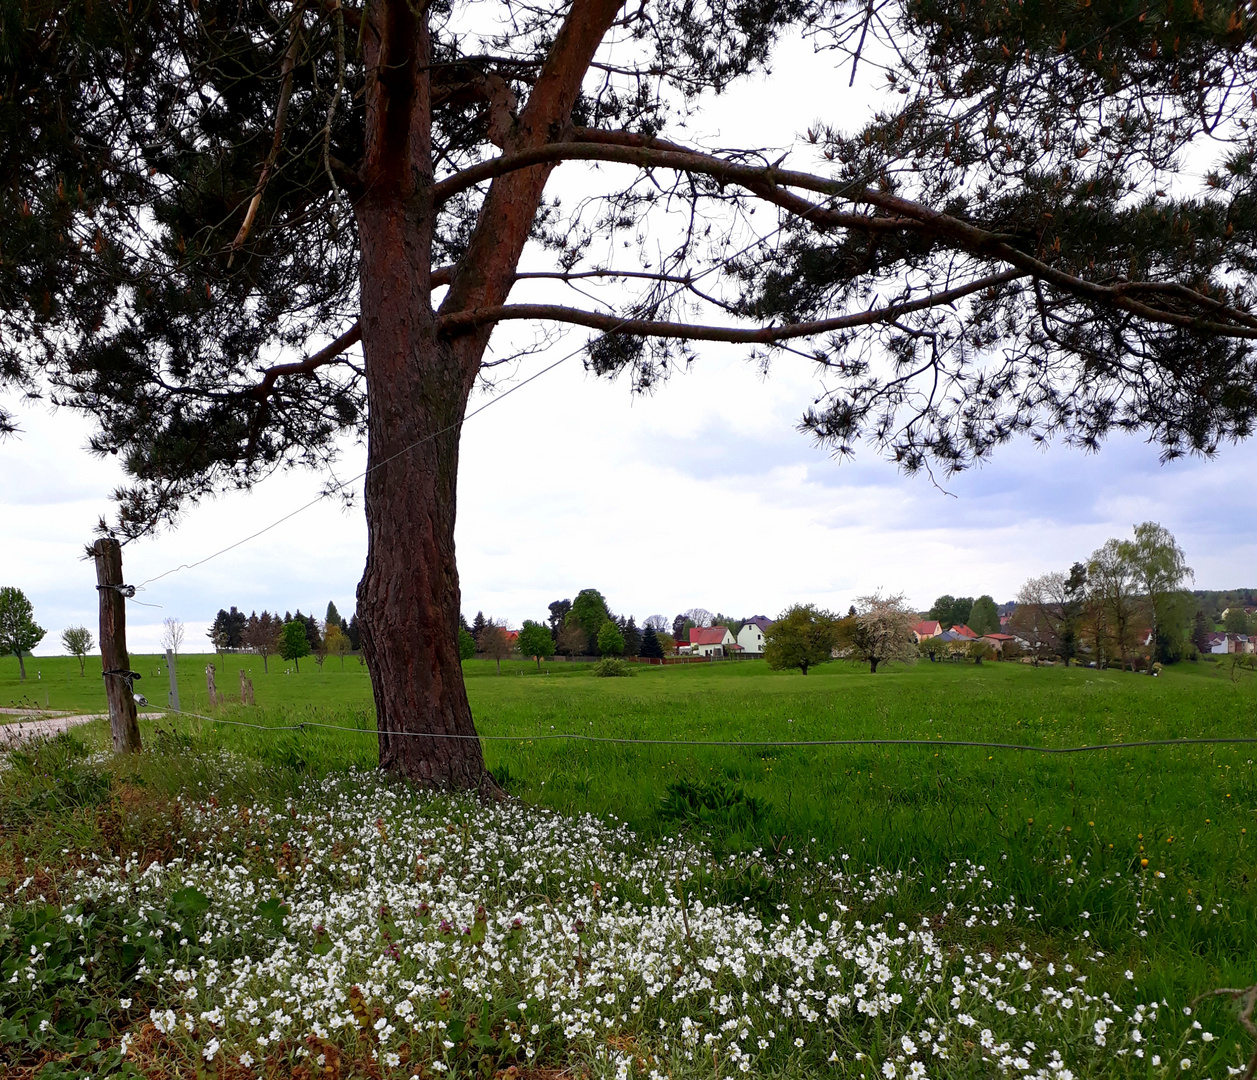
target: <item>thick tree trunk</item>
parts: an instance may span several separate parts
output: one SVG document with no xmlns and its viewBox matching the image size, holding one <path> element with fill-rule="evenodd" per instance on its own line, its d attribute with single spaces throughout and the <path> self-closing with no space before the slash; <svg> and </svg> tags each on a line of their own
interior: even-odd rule
<svg viewBox="0 0 1257 1080">
<path fill-rule="evenodd" d="M 20 680 L 25 681 L 26 676 L 23 656 L 21 650 L 16 650 L 15 653 L 19 662 L 20 676 Z"/>
<path fill-rule="evenodd" d="M 475 376 L 448 342 L 438 341 L 430 293 L 432 226 L 428 32 L 407 4 L 374 5 L 368 104 L 374 120 L 370 126 L 366 191 L 356 207 L 361 245 L 361 320 L 368 398 L 368 473 L 364 489 L 369 551 L 358 594 L 362 649 L 371 678 L 376 707 L 381 768 L 428 787 L 469 790 L 493 785 L 487 774 L 462 679 L 458 642 L 460 596 L 454 542 L 459 444 L 463 415 Z"/>
<path fill-rule="evenodd" d="M 465 691 L 459 652 L 460 598 L 454 541 L 459 440 L 464 413 L 492 327 L 486 325 L 454 338 L 439 336 L 431 296 L 433 226 L 431 118 L 431 46 L 425 7 L 402 0 L 368 0 L 362 37 L 366 71 L 366 151 L 355 209 L 361 248 L 361 325 L 368 400 L 368 472 L 365 489 L 369 557 L 358 591 L 362 651 L 372 679 L 377 715 L 381 767 L 429 787 L 499 791 L 486 771 Z M 441 307 L 447 312 L 501 304 L 508 294 L 552 165 L 542 165 L 495 179 Z M 575 0 L 518 118 L 496 116 L 507 151 L 524 150 L 563 135 L 593 54 L 624 0 Z"/>
<path fill-rule="evenodd" d="M 377 715 L 381 767 L 429 787 L 467 789 L 489 784 L 461 674 L 458 638 L 461 601 L 454 544 L 459 437 L 467 393 L 456 364 L 429 338 L 409 332 L 416 321 L 368 317 L 367 312 L 391 304 L 394 295 L 386 286 L 368 303 L 368 270 L 364 266 L 363 323 L 369 399 L 369 467 L 365 503 L 368 532 L 367 564 L 358 592 L 362 647 L 371 676 Z"/>
</svg>

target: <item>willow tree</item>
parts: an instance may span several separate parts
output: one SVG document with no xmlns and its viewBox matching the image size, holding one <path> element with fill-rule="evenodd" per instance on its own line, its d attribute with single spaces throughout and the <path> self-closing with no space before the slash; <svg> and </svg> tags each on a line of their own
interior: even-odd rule
<svg viewBox="0 0 1257 1080">
<path fill-rule="evenodd" d="M 458 661 L 459 591 L 453 541 L 460 428 L 469 396 L 494 360 L 490 336 L 512 319 L 589 328 L 586 365 L 648 388 L 691 357 L 694 341 L 734 342 L 763 364 L 784 348 L 804 353 L 826 372 L 826 391 L 802 422 L 841 455 L 867 437 L 905 468 L 963 469 L 1018 432 L 1094 445 L 1112 428 L 1145 429 L 1171 456 L 1249 434 L 1253 420 L 1254 75 L 1251 14 L 1231 0 L 1008 0 L 544 0 L 478 5 L 447 0 L 166 0 L 4 0 L 0 19 L 0 378 L 96 418 L 93 451 L 119 455 L 130 477 L 110 529 L 128 539 L 175 522 L 182 508 L 214 492 L 249 486 L 279 468 L 323 466 L 346 431 L 366 435 L 368 558 L 357 601 L 381 729 L 417 734 L 474 735 Z M 719 90 L 767 66 L 779 37 L 804 32 L 833 59 L 832 85 L 817 85 L 813 128 L 780 134 L 788 153 L 714 150 L 685 143 L 686 122 Z M 380 736 L 381 765 L 433 786 L 474 786 L 486 782 L 477 740 Z M 872 72 L 886 91 L 880 112 L 847 129 L 843 88 Z M 586 172 L 588 197 L 562 204 L 546 190 L 558 165 Z M 674 237 L 663 258 L 649 257 L 632 242 L 645 235 Z M 577 303 L 595 282 L 617 283 L 603 306 Z M 1178 172 L 1187 154 L 1207 170 L 1197 186 Z"/>
</svg>

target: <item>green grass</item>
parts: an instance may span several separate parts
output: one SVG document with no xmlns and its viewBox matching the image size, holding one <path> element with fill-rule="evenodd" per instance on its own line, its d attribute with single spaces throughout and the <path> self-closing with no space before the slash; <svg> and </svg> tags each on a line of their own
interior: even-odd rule
<svg viewBox="0 0 1257 1080">
<path fill-rule="evenodd" d="M 1060 746 L 1161 738 L 1257 735 L 1257 680 L 1209 663 L 1177 665 L 1159 677 L 1011 664 L 924 664 L 869 674 L 846 665 L 829 664 L 808 675 L 769 672 L 761 661 L 640 669 L 635 678 L 597 679 L 582 665 L 505 662 L 499 677 L 490 661 L 465 664 L 468 690 L 491 770 L 514 795 L 558 810 L 620 818 L 646 837 L 686 830 L 708 842 L 718 862 L 757 849 L 783 861 L 789 852 L 849 856 L 852 869 L 904 870 L 910 879 L 894 898 L 877 901 L 877 911 L 913 923 L 936 912 L 936 888 L 952 863 L 970 860 L 1037 917 L 979 931 L 993 947 L 1021 940 L 1048 957 L 1096 947 L 1108 954 L 1115 994 L 1127 968 L 1137 972 L 1142 996 L 1182 1004 L 1213 986 L 1251 984 L 1257 924 L 1257 746 L 1195 746 L 1052 756 L 972 748 L 834 747 L 712 747 L 594 744 L 546 738 L 564 732 L 628 739 L 700 740 L 959 739 Z M 258 706 L 223 708 L 220 717 L 273 726 L 309 721 L 350 726 L 358 731 L 256 731 L 187 718 L 142 722 L 147 744 L 180 748 L 181 769 L 150 769 L 146 784 L 168 797 L 216 780 L 193 766 L 198 754 L 226 746 L 256 763 L 255 790 L 271 791 L 276 803 L 299 792 L 311 776 L 376 762 L 369 680 L 356 660 L 304 663 L 298 675 L 276 660 L 267 675 L 256 658 L 230 657 L 218 685 L 233 691 L 240 666 L 252 671 Z M 73 660 L 31 660 L 26 688 L 16 681 L 16 661 L 0 660 L 0 704 L 43 693 L 39 704 L 88 711 L 104 707 L 99 678 L 80 678 Z M 714 866 L 704 886 L 712 896 L 774 910 L 777 904 L 823 905 L 804 872 L 765 880 Z M 87 825 L 53 819 L 6 835 L 5 843 L 55 863 L 92 842 Z M 184 709 L 205 710 L 204 655 L 179 661 Z M 164 701 L 165 678 L 152 659 L 134 658 L 151 699 Z M 81 737 L 103 741 L 104 725 L 97 723 Z"/>
</svg>

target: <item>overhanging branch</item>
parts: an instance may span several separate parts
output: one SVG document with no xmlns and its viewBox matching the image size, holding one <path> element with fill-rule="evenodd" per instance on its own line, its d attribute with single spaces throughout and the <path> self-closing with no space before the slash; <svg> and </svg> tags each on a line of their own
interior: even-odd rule
<svg viewBox="0 0 1257 1080">
<path fill-rule="evenodd" d="M 302 361 L 272 366 L 266 370 L 260 383 L 246 392 L 263 403 L 268 399 L 278 379 L 285 376 L 307 374 L 311 373 L 319 368 L 336 361 L 341 354 L 361 340 L 361 327 L 359 322 L 355 322 L 352 327 L 322 349 Z"/>
<path fill-rule="evenodd" d="M 436 183 L 432 191 L 437 204 L 470 187 L 520 169 L 567 160 L 600 161 L 630 164 L 646 170 L 659 168 L 709 176 L 723 183 L 736 184 L 753 194 L 815 224 L 869 232 L 911 230 L 933 238 L 952 249 L 982 258 L 1000 261 L 1080 299 L 1118 309 L 1150 322 L 1224 337 L 1257 339 L 1257 317 L 1177 283 L 1122 282 L 1108 286 L 1062 270 L 1013 245 L 1015 238 L 973 224 L 893 194 L 813 174 L 767 166 L 749 166 L 630 133 L 581 130 L 576 141 L 549 143 L 485 161 Z M 819 207 L 787 190 L 790 186 L 878 208 L 882 216 Z M 1149 304 L 1134 297 L 1138 294 L 1162 295 L 1208 313 L 1209 317 Z"/>
<path fill-rule="evenodd" d="M 444 316 L 439 323 L 440 333 L 452 336 L 489 324 L 513 320 L 544 320 L 570 323 L 605 332 L 637 336 L 747 344 L 768 344 L 889 321 L 912 312 L 951 303 L 964 297 L 1029 275 L 1021 271 L 1009 270 L 978 279 L 961 286 L 908 301 L 893 303 L 852 314 L 802 323 L 744 329 L 628 318 L 557 305 L 519 304 L 474 309 Z"/>
</svg>

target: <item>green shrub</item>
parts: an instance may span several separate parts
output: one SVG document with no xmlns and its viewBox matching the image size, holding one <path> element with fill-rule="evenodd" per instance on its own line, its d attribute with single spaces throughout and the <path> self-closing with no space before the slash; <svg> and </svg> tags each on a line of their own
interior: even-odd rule
<svg viewBox="0 0 1257 1080">
<path fill-rule="evenodd" d="M 592 666 L 592 674 L 597 677 L 629 677 L 637 674 L 630 663 L 615 657 L 605 657 Z"/>
</svg>

